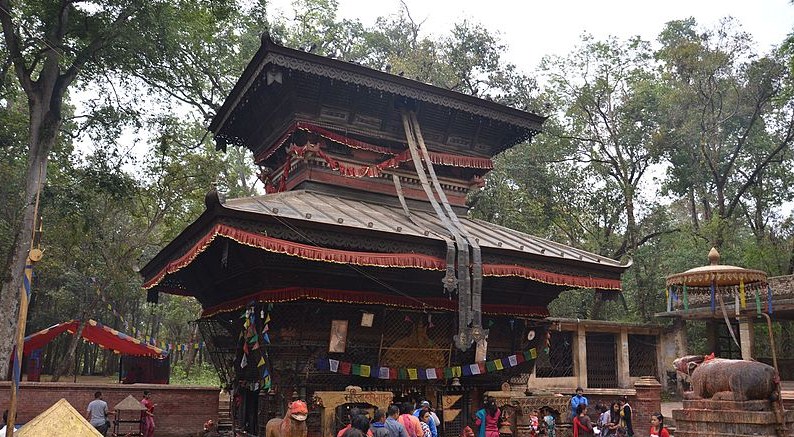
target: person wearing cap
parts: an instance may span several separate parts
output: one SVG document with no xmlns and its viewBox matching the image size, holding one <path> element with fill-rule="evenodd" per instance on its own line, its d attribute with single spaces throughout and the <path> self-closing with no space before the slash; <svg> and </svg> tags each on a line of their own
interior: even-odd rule
<svg viewBox="0 0 794 437">
<path fill-rule="evenodd" d="M 430 402 L 425 400 L 420 403 L 419 409 L 418 407 L 412 414 L 418 418 L 421 418 L 421 412 L 427 410 L 430 414 L 431 420 L 428 421 L 428 426 L 430 429 L 432 437 L 438 437 L 438 426 L 440 426 L 440 421 L 436 413 L 432 410 Z"/>
<path fill-rule="evenodd" d="M 588 400 L 583 394 L 583 387 L 576 387 L 576 393 L 571 399 L 570 403 L 571 407 L 570 420 L 573 421 L 577 414 L 577 409 L 579 405 L 583 405 L 588 406 Z"/>
</svg>

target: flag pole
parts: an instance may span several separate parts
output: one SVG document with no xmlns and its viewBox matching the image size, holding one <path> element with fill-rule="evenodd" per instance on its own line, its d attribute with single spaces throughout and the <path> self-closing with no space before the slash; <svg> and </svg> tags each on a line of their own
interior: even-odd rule
<svg viewBox="0 0 794 437">
<path fill-rule="evenodd" d="M 40 243 L 36 241 L 36 232 L 40 237 L 42 230 L 42 222 L 38 215 L 40 199 L 43 170 L 40 166 L 39 183 L 36 196 L 33 216 L 34 220 L 30 247 L 24 269 L 23 284 L 20 290 L 20 301 L 16 337 L 16 345 L 14 349 L 11 391 L 6 432 L 6 437 L 13 437 L 18 401 L 18 391 L 22 372 L 21 365 L 24 352 L 24 341 L 28 309 L 31 291 L 33 264 L 41 260 L 43 255 Z"/>
</svg>

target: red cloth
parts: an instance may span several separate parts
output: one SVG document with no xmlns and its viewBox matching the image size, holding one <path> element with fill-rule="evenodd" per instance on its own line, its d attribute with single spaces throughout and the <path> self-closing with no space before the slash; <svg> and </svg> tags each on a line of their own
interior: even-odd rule
<svg viewBox="0 0 794 437">
<path fill-rule="evenodd" d="M 154 408 L 154 404 L 150 399 L 144 398 L 141 402 L 142 406 L 146 407 L 146 411 L 141 411 L 141 431 L 144 437 L 153 437 L 155 429 L 155 423 L 153 415 Z"/>
<path fill-rule="evenodd" d="M 115 351 L 122 355 L 148 356 L 162 358 L 164 354 L 161 349 L 147 344 L 126 334 L 115 330 L 93 320 L 88 320 L 82 332 L 81 337 L 88 341 L 99 345 L 104 348 Z M 73 333 L 78 331 L 80 321 L 73 320 L 56 325 L 33 334 L 25 338 L 25 354 L 43 347 L 57 336 L 67 331 Z"/>
<path fill-rule="evenodd" d="M 650 437 L 670 437 L 667 429 L 663 427 L 658 433 L 655 428 L 655 427 L 651 426 L 650 429 L 649 433 Z"/>
</svg>

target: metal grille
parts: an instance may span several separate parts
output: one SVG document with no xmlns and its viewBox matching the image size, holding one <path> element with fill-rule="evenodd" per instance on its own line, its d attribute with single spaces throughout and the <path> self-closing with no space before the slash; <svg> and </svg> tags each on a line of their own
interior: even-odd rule
<svg viewBox="0 0 794 437">
<path fill-rule="evenodd" d="M 629 373 L 631 377 L 650 376 L 657 376 L 657 341 L 655 336 L 649 335 L 644 335 L 628 334 L 629 352 Z"/>
<path fill-rule="evenodd" d="M 235 379 L 234 360 L 236 355 L 237 347 L 236 337 L 234 337 L 232 333 L 234 329 L 231 324 L 218 319 L 201 319 L 197 321 L 200 332 L 206 346 L 206 351 L 224 385 L 229 388 Z"/>
<path fill-rule="evenodd" d="M 588 333 L 586 337 L 587 369 L 587 386 L 590 388 L 618 388 L 616 361 L 616 343 L 614 334 Z"/>
<path fill-rule="evenodd" d="M 572 332 L 563 331 L 556 331 L 552 330 L 550 340 L 549 353 L 540 353 L 536 365 L 536 377 L 567 377 L 574 376 L 573 365 Z"/>
</svg>

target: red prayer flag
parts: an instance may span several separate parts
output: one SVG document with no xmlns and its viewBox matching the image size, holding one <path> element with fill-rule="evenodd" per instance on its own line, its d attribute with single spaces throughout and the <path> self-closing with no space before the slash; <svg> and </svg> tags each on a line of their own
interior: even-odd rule
<svg viewBox="0 0 794 437">
<path fill-rule="evenodd" d="M 518 364 L 525 362 L 525 359 L 522 353 L 517 353 L 516 356 L 516 360 Z"/>
<path fill-rule="evenodd" d="M 339 373 L 346 375 L 350 375 L 351 373 L 352 367 L 352 363 L 350 362 L 346 362 L 342 361 L 339 365 Z"/>
</svg>

